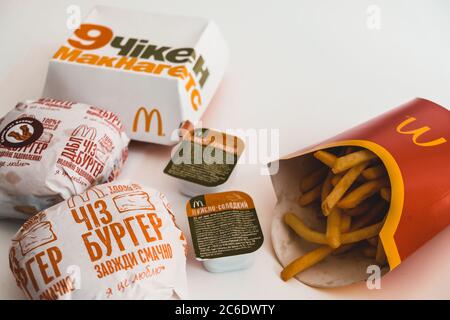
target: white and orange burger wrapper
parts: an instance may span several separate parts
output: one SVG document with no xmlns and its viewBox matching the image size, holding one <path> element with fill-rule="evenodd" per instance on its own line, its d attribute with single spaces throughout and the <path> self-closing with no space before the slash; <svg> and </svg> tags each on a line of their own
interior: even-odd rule
<svg viewBox="0 0 450 320">
<path fill-rule="evenodd" d="M 177 227 L 170 205 L 164 195 L 158 191 L 130 181 L 119 181 L 93 187 L 80 194 L 37 214 L 27 221 L 13 238 L 9 256 L 10 260 L 10 267 L 18 285 L 29 299 L 53 300 L 58 299 L 165 299 L 186 297 L 186 240 L 181 230 Z"/>
<path fill-rule="evenodd" d="M 290 211 L 295 213 L 314 229 L 323 230 L 325 221 L 318 219 L 317 208 L 299 206 L 296 201 L 299 195 L 298 182 L 318 164 L 313 155 L 313 151 L 340 146 L 355 146 L 365 148 L 373 152 L 380 158 L 387 170 L 391 185 L 391 201 L 384 225 L 379 235 L 389 264 L 380 271 L 384 273 L 397 267 L 409 256 L 438 233 L 450 224 L 450 113 L 448 109 L 426 99 L 417 98 L 371 120 L 325 141 L 279 159 L 279 172 L 271 177 L 278 200 L 275 210 L 275 217 L 272 227 L 272 238 L 276 254 L 283 267 L 317 246 L 296 237 L 284 223 L 282 218 L 285 212 Z M 375 264 L 374 260 L 350 250 L 347 254 L 331 256 L 296 276 L 302 282 L 315 287 L 333 287 L 345 285 L 366 279 L 370 275 L 367 268 Z"/>
<path fill-rule="evenodd" d="M 0 202 L 2 206 L 0 217 L 28 219 L 32 215 L 76 194 L 80 193 L 93 185 L 114 180 L 118 175 L 127 157 L 129 139 L 125 133 L 122 123 L 116 114 L 101 108 L 81 103 L 51 99 L 38 99 L 19 103 L 0 120 Z"/>
</svg>

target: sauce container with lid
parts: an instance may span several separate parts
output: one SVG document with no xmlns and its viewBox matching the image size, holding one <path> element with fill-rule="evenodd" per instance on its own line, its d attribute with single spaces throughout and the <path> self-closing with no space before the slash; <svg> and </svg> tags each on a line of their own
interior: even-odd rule
<svg viewBox="0 0 450 320">
<path fill-rule="evenodd" d="M 186 205 L 186 209 L 195 253 L 197 260 L 202 261 L 204 268 L 210 272 L 224 272 L 249 268 L 253 262 L 255 253 L 261 247 L 264 239 L 253 201 L 250 196 L 243 192 L 237 191 L 229 191 L 229 192 L 201 195 L 190 199 Z"/>
<path fill-rule="evenodd" d="M 244 149 L 244 142 L 238 137 L 214 130 L 205 128 L 198 128 L 191 130 L 183 136 L 180 142 L 173 150 L 171 159 L 163 172 L 175 178 L 179 181 L 179 188 L 180 192 L 191 197 L 196 195 L 217 192 L 230 182 L 230 177 L 235 176 L 236 165 Z"/>
</svg>

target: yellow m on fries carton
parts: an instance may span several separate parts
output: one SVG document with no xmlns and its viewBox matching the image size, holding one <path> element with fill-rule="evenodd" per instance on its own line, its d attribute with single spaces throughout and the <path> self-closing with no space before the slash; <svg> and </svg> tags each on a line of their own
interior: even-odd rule
<svg viewBox="0 0 450 320">
<path fill-rule="evenodd" d="M 282 276 L 285 281 L 293 276 L 308 285 L 320 287 L 336 287 L 367 279 L 370 274 L 370 266 L 379 266 L 382 274 L 397 267 L 400 263 L 426 242 L 450 224 L 450 112 L 445 108 L 428 100 L 417 98 L 395 109 L 330 139 L 279 159 L 279 171 L 271 177 L 278 200 L 275 210 L 275 217 L 272 227 L 272 238 L 276 255 L 284 268 Z M 365 224 L 361 223 L 374 208 L 382 209 L 384 200 L 386 211 Z M 336 216 L 340 219 L 340 232 L 330 228 Z M 332 231 L 339 236 L 333 238 L 335 246 L 331 250 L 328 242 Z M 345 227 L 344 217 L 360 228 Z M 315 185 L 314 180 L 322 182 L 308 192 L 308 187 Z M 378 263 L 381 256 L 385 257 L 385 263 Z M 331 202 L 334 207 L 327 207 Z"/>
<path fill-rule="evenodd" d="M 136 12 L 100 6 L 94 8 L 79 27 L 55 52 L 50 62 L 44 92 L 44 96 L 88 103 L 105 107 L 119 115 L 131 139 L 168 145 L 177 143 L 173 131 L 187 121 L 194 123 L 198 121 L 210 102 L 225 72 L 228 59 L 228 50 L 224 40 L 215 24 L 208 19 Z"/>
</svg>

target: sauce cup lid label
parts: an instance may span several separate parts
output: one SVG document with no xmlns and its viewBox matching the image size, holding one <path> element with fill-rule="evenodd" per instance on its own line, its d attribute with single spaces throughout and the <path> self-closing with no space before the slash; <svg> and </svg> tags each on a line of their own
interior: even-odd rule
<svg viewBox="0 0 450 320">
<path fill-rule="evenodd" d="M 237 255 L 250 253 L 255 251 L 262 245 L 264 238 L 259 222 L 253 202 L 250 196 L 245 193 L 237 191 L 203 195 L 192 198 L 187 204 L 186 209 L 194 248 L 197 259 L 211 259 Z"/>
<path fill-rule="evenodd" d="M 244 143 L 240 138 L 210 129 L 202 128 L 200 129 L 195 129 L 184 135 L 182 140 L 176 149 L 164 171 L 168 175 L 207 187 L 215 187 L 226 182 L 232 173 L 244 148 Z"/>
</svg>

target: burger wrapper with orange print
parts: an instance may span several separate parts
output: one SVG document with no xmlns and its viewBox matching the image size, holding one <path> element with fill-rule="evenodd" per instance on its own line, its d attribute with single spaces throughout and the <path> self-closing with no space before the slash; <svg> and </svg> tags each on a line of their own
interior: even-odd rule
<svg viewBox="0 0 450 320">
<path fill-rule="evenodd" d="M 391 185 L 391 203 L 380 236 L 388 261 L 388 266 L 381 270 L 383 274 L 395 268 L 405 259 L 430 239 L 450 224 L 450 113 L 446 108 L 427 100 L 418 98 L 378 117 L 323 142 L 282 158 L 278 163 L 278 172 L 271 177 L 278 200 L 275 210 L 275 218 L 272 227 L 272 237 L 276 254 L 283 267 L 317 246 L 297 238 L 284 223 L 282 218 L 285 212 L 291 211 L 300 216 L 310 226 L 323 229 L 323 222 L 317 222 L 317 209 L 299 206 L 296 202 L 298 195 L 298 184 L 301 178 L 311 171 L 315 163 L 312 153 L 318 150 L 340 146 L 355 146 L 365 148 L 375 153 L 386 166 Z M 351 251 L 341 256 L 329 256 L 323 261 L 297 275 L 297 279 L 309 285 L 319 287 L 336 287 L 367 279 L 369 275 L 367 266 L 374 264 L 373 259 L 360 256 Z"/>
<path fill-rule="evenodd" d="M 126 135 L 121 121 L 115 113 L 98 107 L 81 103 L 45 98 L 20 102 L 0 120 L 0 202 L 2 206 L 0 217 L 25 219 L 71 196 L 82 192 L 93 185 L 114 180 L 119 174 L 127 157 L 129 139 Z"/>
<path fill-rule="evenodd" d="M 102 299 L 160 299 L 185 298 L 187 293 L 186 274 L 186 241 L 183 233 L 177 226 L 169 203 L 163 194 L 155 190 L 130 181 L 120 181 L 93 187 L 80 194 L 37 214 L 27 221 L 13 238 L 9 256 L 10 260 L 10 267 L 18 285 L 29 299 L 38 300 Z"/>
</svg>

